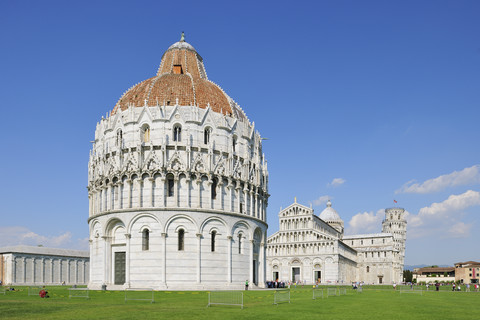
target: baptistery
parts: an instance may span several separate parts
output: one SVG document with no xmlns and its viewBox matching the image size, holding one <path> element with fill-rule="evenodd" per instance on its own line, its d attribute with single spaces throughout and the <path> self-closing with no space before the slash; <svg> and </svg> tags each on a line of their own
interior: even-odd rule
<svg viewBox="0 0 480 320">
<path fill-rule="evenodd" d="M 267 163 L 262 150 L 262 138 L 239 105 L 219 86 L 208 79 L 203 60 L 191 44 L 186 42 L 183 33 L 181 40 L 170 46 L 163 55 L 156 75 L 135 85 L 123 93 L 113 108 L 97 124 L 88 166 L 90 265 L 90 288 L 100 288 L 105 285 L 110 289 L 137 288 L 168 289 L 188 289 L 241 288 L 247 279 L 252 286 L 263 287 L 265 282 L 266 212 L 268 197 L 268 178 Z"/>
</svg>

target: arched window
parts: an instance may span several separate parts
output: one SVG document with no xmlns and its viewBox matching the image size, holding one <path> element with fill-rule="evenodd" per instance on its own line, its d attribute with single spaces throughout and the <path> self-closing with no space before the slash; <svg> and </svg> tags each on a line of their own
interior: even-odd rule
<svg viewBox="0 0 480 320">
<path fill-rule="evenodd" d="M 211 128 L 208 127 L 204 129 L 204 144 L 209 144 L 210 142 Z"/>
<path fill-rule="evenodd" d="M 167 197 L 173 197 L 174 195 L 174 178 L 171 174 L 167 176 Z"/>
<path fill-rule="evenodd" d="M 122 147 L 123 145 L 123 134 L 121 129 L 120 128 L 117 132 L 116 141 L 116 146 L 118 146 Z"/>
<path fill-rule="evenodd" d="M 212 231 L 211 234 L 211 252 L 215 252 L 215 243 L 216 233 L 217 233 L 216 231 Z"/>
<path fill-rule="evenodd" d="M 368 265 L 366 268 L 366 271 L 368 274 L 370 269 Z"/>
<path fill-rule="evenodd" d="M 149 250 L 149 233 L 150 233 L 148 229 L 144 229 L 142 233 L 142 250 L 146 251 Z"/>
<path fill-rule="evenodd" d="M 142 128 L 142 142 L 144 142 L 145 143 L 150 141 L 150 129 L 148 125 L 144 125 Z"/>
<path fill-rule="evenodd" d="M 184 237 L 185 231 L 183 229 L 179 229 L 181 230 L 178 230 L 178 251 L 184 251 Z"/>
<path fill-rule="evenodd" d="M 216 192 L 217 186 L 217 179 L 215 178 L 212 179 L 211 192 L 211 197 L 212 199 L 216 199 L 217 191 Z"/>
<path fill-rule="evenodd" d="M 238 236 L 238 253 L 241 254 L 242 252 L 242 236 L 240 233 Z"/>
<path fill-rule="evenodd" d="M 232 151 L 235 152 L 236 152 L 236 148 L 237 140 L 236 136 L 233 136 L 232 141 Z"/>
<path fill-rule="evenodd" d="M 173 131 L 173 140 L 176 141 L 180 142 L 181 140 L 181 126 L 179 125 L 175 125 Z"/>
</svg>

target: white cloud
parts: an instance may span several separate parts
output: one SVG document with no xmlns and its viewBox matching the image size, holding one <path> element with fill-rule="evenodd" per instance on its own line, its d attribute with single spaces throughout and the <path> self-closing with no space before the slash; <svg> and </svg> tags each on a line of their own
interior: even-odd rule
<svg viewBox="0 0 480 320">
<path fill-rule="evenodd" d="M 330 199 L 332 198 L 327 195 L 323 195 L 325 196 L 321 196 L 315 200 L 313 200 L 313 204 L 316 206 L 319 206 L 326 203 L 326 202 Z"/>
<path fill-rule="evenodd" d="M 384 217 L 385 209 L 380 209 L 375 213 L 371 211 L 367 212 L 359 213 L 353 216 L 349 222 L 349 226 L 347 229 L 347 234 L 362 234 L 366 233 L 379 232 L 381 229 L 381 223 Z"/>
<path fill-rule="evenodd" d="M 447 232 L 448 232 L 449 238 L 466 238 L 470 236 L 470 230 L 472 226 L 471 224 L 469 225 L 462 222 L 458 222 L 449 228 Z"/>
<path fill-rule="evenodd" d="M 335 178 L 327 185 L 333 187 L 337 187 L 345 183 L 346 181 L 345 179 L 341 178 Z"/>
<path fill-rule="evenodd" d="M 410 223 L 414 226 L 419 226 L 437 221 L 454 220 L 457 216 L 459 211 L 460 211 L 473 206 L 480 205 L 480 192 L 469 190 L 464 193 L 459 195 L 450 195 L 445 201 L 438 203 L 434 203 L 428 207 L 420 208 L 418 215 L 412 215 L 410 218 Z"/>
<path fill-rule="evenodd" d="M 427 180 L 422 183 L 417 183 L 413 180 L 410 181 L 404 184 L 396 193 L 412 193 L 423 194 L 436 192 L 444 190 L 448 187 L 452 187 L 466 185 L 472 185 L 480 183 L 480 165 L 476 165 L 464 169 L 460 171 L 455 171 L 449 174 L 443 175 L 436 178 Z"/>
<path fill-rule="evenodd" d="M 41 235 L 34 232 L 25 227 L 19 226 L 13 226 L 9 227 L 0 227 L 0 246 L 29 245 L 35 246 L 40 245 L 47 247 L 61 248 L 80 249 L 84 250 L 88 249 L 88 240 L 87 242 L 83 239 L 73 240 L 71 232 L 67 231 L 62 234 L 54 236 L 55 235 Z"/>
<path fill-rule="evenodd" d="M 468 237 L 472 226 L 460 220 L 465 214 L 464 210 L 471 207 L 480 205 L 480 192 L 469 190 L 464 193 L 459 195 L 450 195 L 444 202 L 434 203 L 427 207 L 421 208 L 417 215 L 410 214 L 407 219 L 408 223 L 407 232 L 410 238 L 417 238 L 433 235 L 451 238 L 461 238 Z"/>
</svg>

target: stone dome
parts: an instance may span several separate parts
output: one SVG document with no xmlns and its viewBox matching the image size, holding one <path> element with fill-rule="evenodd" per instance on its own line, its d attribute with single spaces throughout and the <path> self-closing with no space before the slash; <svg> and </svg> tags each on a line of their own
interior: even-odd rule
<svg viewBox="0 0 480 320">
<path fill-rule="evenodd" d="M 328 222 L 337 222 L 343 221 L 340 217 L 336 210 L 332 208 L 332 204 L 330 200 L 328 200 L 327 203 L 327 207 L 321 212 L 319 216 L 323 221 Z"/>
<path fill-rule="evenodd" d="M 247 118 L 241 109 L 219 86 L 208 79 L 202 58 L 191 45 L 184 40 L 183 32 L 181 40 L 171 45 L 163 55 L 156 75 L 137 84 L 126 91 L 120 98 L 113 109 L 112 114 L 115 114 L 118 109 L 125 110 L 130 107 L 177 105 L 184 106 L 195 106 L 205 109 L 209 107 L 214 111 L 243 121 Z"/>
</svg>

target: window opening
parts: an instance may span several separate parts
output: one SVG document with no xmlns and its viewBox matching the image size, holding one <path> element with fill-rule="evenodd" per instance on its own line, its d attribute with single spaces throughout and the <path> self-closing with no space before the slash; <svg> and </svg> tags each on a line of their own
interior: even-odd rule
<svg viewBox="0 0 480 320">
<path fill-rule="evenodd" d="M 171 176 L 167 178 L 167 184 L 168 182 L 167 189 L 167 196 L 169 197 L 173 197 L 174 195 L 174 180 Z"/>
<path fill-rule="evenodd" d="M 144 140 L 141 142 L 149 142 L 150 140 L 150 129 L 148 125 L 143 128 L 142 136 L 142 140 Z"/>
<path fill-rule="evenodd" d="M 118 130 L 117 133 L 116 146 L 120 146 L 121 148 L 122 144 L 123 136 L 122 130 Z"/>
<path fill-rule="evenodd" d="M 366 271 L 368 274 L 370 269 L 368 265 L 366 268 Z"/>
<path fill-rule="evenodd" d="M 173 138 L 174 141 L 176 141 L 180 142 L 181 140 L 181 126 L 178 125 L 174 127 Z"/>
<path fill-rule="evenodd" d="M 181 65 L 174 65 L 173 68 L 173 73 L 176 74 L 183 74 L 183 70 Z"/>
<path fill-rule="evenodd" d="M 217 187 L 217 180 L 215 177 L 212 182 L 211 189 L 211 197 L 212 199 L 216 199 L 217 193 L 216 191 Z"/>
<path fill-rule="evenodd" d="M 216 231 L 212 231 L 211 234 L 211 252 L 215 252 L 215 243 Z"/>
<path fill-rule="evenodd" d="M 233 152 L 236 152 L 236 147 L 237 141 L 236 137 L 233 137 L 232 142 L 232 146 Z"/>
<path fill-rule="evenodd" d="M 242 246 L 242 236 L 240 233 L 238 236 L 238 253 L 241 254 Z"/>
<path fill-rule="evenodd" d="M 142 250 L 146 251 L 149 250 L 149 231 L 148 229 L 144 229 L 142 233 Z"/>
<path fill-rule="evenodd" d="M 210 136 L 211 130 L 210 128 L 205 128 L 204 133 L 204 144 L 209 144 L 210 140 Z"/>
<path fill-rule="evenodd" d="M 182 229 L 181 228 L 178 232 L 178 251 L 183 251 L 184 249 L 184 235 L 185 231 Z"/>
</svg>

